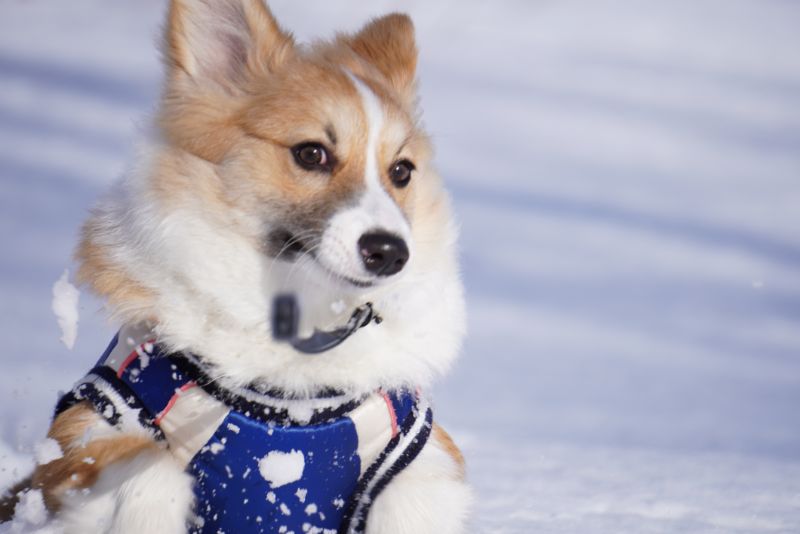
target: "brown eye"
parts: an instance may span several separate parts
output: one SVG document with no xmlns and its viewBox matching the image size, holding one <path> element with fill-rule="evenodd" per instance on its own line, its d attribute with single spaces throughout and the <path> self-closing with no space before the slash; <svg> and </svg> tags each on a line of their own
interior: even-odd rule
<svg viewBox="0 0 800 534">
<path fill-rule="evenodd" d="M 410 181 L 412 172 L 416 168 L 409 160 L 400 160 L 392 165 L 389 172 L 389 177 L 394 185 L 399 188 L 403 188 L 407 186 Z"/>
<path fill-rule="evenodd" d="M 297 164 L 304 169 L 311 171 L 331 172 L 333 165 L 333 159 L 329 154 L 326 148 L 319 143 L 311 142 L 307 142 L 297 145 L 292 148 L 292 153 Z"/>
</svg>

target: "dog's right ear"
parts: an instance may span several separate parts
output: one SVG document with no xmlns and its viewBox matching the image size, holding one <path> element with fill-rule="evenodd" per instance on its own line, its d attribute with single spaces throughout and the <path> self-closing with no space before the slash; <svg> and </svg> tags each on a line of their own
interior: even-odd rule
<svg viewBox="0 0 800 534">
<path fill-rule="evenodd" d="M 394 13 L 373 20 L 353 36 L 344 36 L 345 41 L 356 53 L 374 66 L 404 96 L 413 100 L 416 88 L 415 77 L 418 55 L 415 39 L 415 32 L 413 23 L 409 16 L 404 14 Z"/>
<path fill-rule="evenodd" d="M 173 89 L 181 87 L 188 81 L 194 88 L 225 92 L 234 95 L 239 93 L 250 74 L 272 70 L 284 62 L 294 49 L 292 36 L 282 30 L 262 0 L 171 0 L 166 27 L 163 51 L 168 69 L 168 82 Z"/>
</svg>

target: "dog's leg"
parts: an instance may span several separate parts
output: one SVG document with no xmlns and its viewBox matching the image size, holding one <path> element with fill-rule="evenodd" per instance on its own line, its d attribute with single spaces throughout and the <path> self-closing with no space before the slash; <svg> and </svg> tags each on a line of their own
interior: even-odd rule
<svg viewBox="0 0 800 534">
<path fill-rule="evenodd" d="M 431 438 L 415 460 L 390 483 L 378 497 L 373 505 L 368 517 L 366 530 L 368 534 L 455 534 L 463 532 L 469 506 L 472 499 L 471 491 L 464 479 L 464 462 L 460 452 L 444 430 L 434 424 Z"/>
<path fill-rule="evenodd" d="M 147 451 L 130 460 L 114 464 L 103 470 L 95 484 L 85 492 L 74 492 L 64 497 L 59 517 L 66 534 L 93 532 L 100 532 L 112 534 L 171 534 L 186 533 L 193 504 L 192 480 L 167 452 L 160 451 Z"/>
<path fill-rule="evenodd" d="M 192 478 L 147 434 L 126 434 L 111 427 L 87 405 L 77 405 L 61 414 L 54 423 L 48 435 L 62 447 L 63 457 L 38 467 L 33 476 L 33 488 L 42 490 L 48 508 L 57 513 L 57 517 L 66 534 L 93 532 L 122 534 L 143 532 L 171 534 L 185 532 L 193 501 Z"/>
</svg>

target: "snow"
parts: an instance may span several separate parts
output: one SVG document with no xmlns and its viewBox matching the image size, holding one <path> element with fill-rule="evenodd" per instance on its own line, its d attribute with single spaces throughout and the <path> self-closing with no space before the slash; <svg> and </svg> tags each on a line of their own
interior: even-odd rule
<svg viewBox="0 0 800 534">
<path fill-rule="evenodd" d="M 289 452 L 277 451 L 272 451 L 259 460 L 258 466 L 260 474 L 266 481 L 270 483 L 270 487 L 274 489 L 299 480 L 302 478 L 305 467 L 305 457 L 302 451 L 293 450 Z"/>
<path fill-rule="evenodd" d="M 37 465 L 44 465 L 58 459 L 63 458 L 63 452 L 58 442 L 51 438 L 46 438 L 34 446 L 34 455 Z"/>
<path fill-rule="evenodd" d="M 32 456 L 17 451 L 11 448 L 7 443 L 0 441 L 0 494 L 31 472 L 35 465 Z"/>
<path fill-rule="evenodd" d="M 280 21 L 303 39 L 356 27 L 371 16 L 392 10 L 411 11 L 418 28 L 423 116 L 436 144 L 438 164 L 452 191 L 461 226 L 461 246 L 470 315 L 469 335 L 458 367 L 434 390 L 436 417 L 464 448 L 469 478 L 478 495 L 471 532 L 800 532 L 800 369 L 800 61 L 800 4 L 778 0 L 637 0 L 480 2 L 476 0 L 341 2 L 273 0 Z M 64 271 L 88 208 L 132 160 L 134 144 L 159 91 L 159 66 L 152 44 L 164 14 L 162 0 L 64 2 L 42 0 L 4 4 L 0 18 L 0 242 L 8 253 L 0 256 L 0 342 L 4 350 L 0 380 L 0 488 L 25 475 L 33 465 L 33 446 L 44 437 L 56 396 L 92 366 L 114 332 L 101 313 L 84 313 L 73 353 L 65 351 L 49 312 L 52 282 Z M 85 310 L 100 310 L 100 303 L 84 294 Z"/>
<path fill-rule="evenodd" d="M 61 530 L 56 524 L 52 523 L 48 524 L 48 514 L 46 510 L 42 493 L 40 490 L 30 490 L 20 495 L 20 499 L 15 509 L 14 519 L 11 523 L 0 528 L 0 532 L 9 532 L 15 534 L 60 534 Z"/>
<path fill-rule="evenodd" d="M 216 442 L 212 442 L 208 447 L 208 448 L 213 455 L 217 455 L 225 449 L 225 445 L 222 443 Z"/>
<path fill-rule="evenodd" d="M 69 270 L 65 270 L 62 275 L 53 286 L 52 311 L 56 316 L 59 327 L 62 333 L 61 340 L 67 348 L 71 350 L 74 346 L 77 336 L 79 316 L 78 305 L 80 294 L 79 290 L 69 282 Z"/>
<path fill-rule="evenodd" d="M 286 408 L 289 416 L 292 420 L 296 421 L 301 424 L 306 424 L 310 421 L 314 414 L 314 408 L 315 406 L 313 402 L 307 402 L 300 400 L 294 400 L 286 404 Z"/>
</svg>

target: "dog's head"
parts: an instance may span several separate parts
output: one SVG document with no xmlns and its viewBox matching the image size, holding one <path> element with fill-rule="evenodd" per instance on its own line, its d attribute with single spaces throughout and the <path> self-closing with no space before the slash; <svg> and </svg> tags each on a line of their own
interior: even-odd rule
<svg viewBox="0 0 800 534">
<path fill-rule="evenodd" d="M 310 49 L 300 49 L 279 27 L 260 1 L 227 0 L 174 2 L 170 18 L 166 53 L 170 70 L 162 124 L 168 140 L 185 151 L 217 165 L 219 207 L 236 209 L 243 217 L 236 221 L 270 259 L 298 263 L 298 268 L 347 289 L 391 283 L 414 258 L 414 241 L 410 227 L 418 181 L 426 179 L 430 152 L 425 134 L 418 127 L 415 109 L 414 84 L 417 55 L 411 21 L 404 15 L 392 15 L 376 20 L 359 33 Z"/>
<path fill-rule="evenodd" d="M 89 224 L 80 253 L 83 278 L 109 296 L 122 315 L 143 316 L 157 323 L 162 336 L 178 346 L 210 354 L 231 352 L 248 363 L 229 375 L 269 376 L 274 381 L 306 384 L 297 368 L 314 367 L 271 342 L 266 324 L 272 296 L 289 290 L 299 297 L 305 330 L 329 326 L 369 299 L 387 321 L 347 341 L 349 352 L 401 350 L 399 365 L 413 366 L 407 355 L 422 348 L 398 336 L 426 337 L 431 349 L 446 352 L 435 359 L 449 361 L 458 343 L 461 321 L 460 285 L 454 259 L 454 235 L 446 196 L 431 165 L 431 147 L 417 117 L 415 72 L 417 54 L 412 23 L 407 16 L 394 14 L 372 21 L 359 32 L 309 46 L 299 46 L 280 27 L 261 0 L 173 0 L 168 15 L 164 53 L 168 74 L 158 120 L 161 137 L 142 168 Z M 373 372 L 370 379 L 385 382 L 400 368 L 393 365 Z M 127 278 L 127 293 L 121 297 L 107 288 L 123 283 L 113 277 Z M 130 265 L 136 257 L 157 262 L 157 268 Z M 276 378 L 293 363 L 292 379 Z M 342 362 L 334 353 L 322 359 Z M 444 367 L 420 361 L 421 367 Z M 446 349 L 435 342 L 447 338 Z"/>
</svg>

